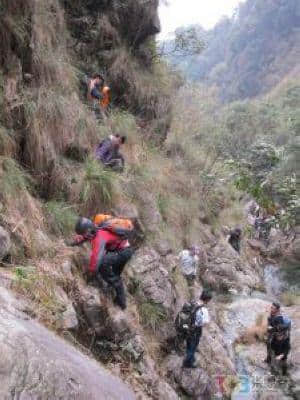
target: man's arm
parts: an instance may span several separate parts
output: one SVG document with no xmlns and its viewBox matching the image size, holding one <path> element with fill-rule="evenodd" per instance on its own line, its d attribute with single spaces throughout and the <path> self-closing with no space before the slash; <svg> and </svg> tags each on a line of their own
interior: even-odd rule
<svg viewBox="0 0 300 400">
<path fill-rule="evenodd" d="M 89 271 L 95 274 L 97 274 L 98 273 L 102 263 L 105 253 L 105 252 L 107 241 L 105 238 L 105 231 L 98 233 L 98 235 L 93 246 L 90 261 Z"/>
<path fill-rule="evenodd" d="M 203 321 L 203 325 L 205 325 L 209 323 L 210 321 L 210 317 L 208 311 L 206 307 L 202 307 Z"/>
<path fill-rule="evenodd" d="M 76 235 L 74 239 L 74 241 L 70 242 L 66 242 L 67 246 L 76 247 L 74 246 L 79 246 L 87 241 L 89 239 L 87 239 L 80 235 Z"/>
<path fill-rule="evenodd" d="M 96 87 L 94 87 L 91 92 L 91 96 L 96 99 L 101 100 L 103 99 L 103 96 Z"/>
</svg>

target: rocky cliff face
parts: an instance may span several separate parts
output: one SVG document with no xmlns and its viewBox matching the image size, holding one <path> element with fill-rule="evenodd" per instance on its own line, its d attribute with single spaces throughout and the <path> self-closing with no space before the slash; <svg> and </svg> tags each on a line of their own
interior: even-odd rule
<svg viewBox="0 0 300 400">
<path fill-rule="evenodd" d="M 80 352 L 27 316 L 28 307 L 25 302 L 12 296 L 7 290 L 1 287 L 0 331 L 1 343 L 1 379 L 0 398 L 7 400 L 16 398 L 29 399 L 96 399 L 116 399 L 131 400 L 135 399 L 134 393 L 118 379 L 114 377 L 106 370 L 87 356 Z"/>
<path fill-rule="evenodd" d="M 1 292 L 0 333 L 2 337 L 3 368 L 0 362 L 1 394 L 4 399 L 16 398 L 49 400 L 54 398 L 165 399 L 210 399 L 221 393 L 217 378 L 224 375 L 235 377 L 238 372 L 234 346 L 240 330 L 251 327 L 261 304 L 255 300 L 249 307 L 249 318 L 241 324 L 237 318 L 232 328 L 230 314 L 244 314 L 232 297 L 237 294 L 247 297 L 264 287 L 261 259 L 272 255 L 264 253 L 260 247 L 249 247 L 244 241 L 242 254 L 238 255 L 228 244 L 219 224 L 213 228 L 203 213 L 194 183 L 186 181 L 189 171 L 183 168 L 180 161 L 164 158 L 160 147 L 147 147 L 149 137 L 156 143 L 164 139 L 168 128 L 169 108 L 167 81 L 160 88 L 153 78 L 156 66 L 152 63 L 151 37 L 159 30 L 157 15 L 157 1 L 63 1 L 5 0 L 1 6 L 0 100 L 3 106 L 0 116 L 0 215 L 0 280 Z M 81 214 L 92 214 L 104 210 L 134 218 L 140 229 L 135 256 L 125 270 L 124 277 L 128 293 L 128 308 L 124 313 L 114 306 L 110 289 L 104 284 L 85 281 L 82 271 L 88 260 L 89 247 L 77 250 L 68 248 L 63 241 L 73 228 L 72 209 Z M 174 320 L 183 303 L 199 296 L 203 286 L 212 288 L 216 294 L 211 306 L 212 322 L 204 333 L 197 356 L 197 368 L 190 371 L 182 368 L 183 349 L 175 350 Z M 108 174 L 86 158 L 86 153 L 92 153 L 95 144 L 115 128 L 129 133 L 128 170 L 120 177 Z M 107 123 L 99 123 L 84 103 L 84 95 L 80 86 L 81 76 L 99 70 L 105 72 L 114 94 L 113 107 L 120 107 L 119 113 L 112 113 Z M 201 265 L 195 286 L 191 291 L 179 268 L 177 254 L 183 247 L 201 243 Z M 191 214 L 189 199 L 195 196 L 196 212 Z M 234 386 L 234 379 L 223 394 L 224 399 L 229 396 Z M 292 256 L 297 256 L 297 239 L 290 247 Z M 51 333 L 41 325 L 57 332 L 65 341 Z M 167 208 L 164 202 L 169 196 L 174 200 Z M 133 113 L 125 118 L 121 110 Z M 151 166 L 148 170 L 143 169 L 148 161 Z M 126 385 L 106 371 L 124 380 Z"/>
</svg>

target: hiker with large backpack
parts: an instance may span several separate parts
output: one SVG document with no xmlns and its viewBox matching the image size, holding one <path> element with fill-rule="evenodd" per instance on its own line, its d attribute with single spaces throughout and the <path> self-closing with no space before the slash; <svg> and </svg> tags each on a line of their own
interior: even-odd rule
<svg viewBox="0 0 300 400">
<path fill-rule="evenodd" d="M 126 309 L 126 297 L 125 290 L 121 275 L 126 264 L 132 256 L 133 252 L 128 239 L 133 230 L 133 226 L 132 222 L 126 219 L 115 218 L 111 216 L 104 216 L 100 222 L 100 216 L 104 214 L 99 214 L 92 223 L 91 219 L 83 218 L 79 218 L 76 224 L 75 229 L 77 236 L 75 241 L 70 245 L 79 245 L 87 241 L 91 242 L 92 250 L 88 271 L 90 276 L 94 276 L 100 280 L 101 278 L 114 288 L 116 292 L 115 303 L 122 309 Z"/>
<path fill-rule="evenodd" d="M 266 363 L 271 364 L 273 359 L 277 362 L 279 362 L 283 375 L 285 375 L 287 371 L 287 358 L 290 351 L 290 342 L 291 320 L 286 316 L 282 316 L 280 308 L 280 304 L 274 301 L 271 306 L 270 314 L 268 318 L 267 339 L 267 357 L 265 360 Z"/>
<path fill-rule="evenodd" d="M 208 324 L 210 320 L 208 311 L 206 306 L 212 298 L 212 293 L 208 290 L 203 290 L 203 291 L 200 297 L 200 301 L 196 303 L 185 303 L 182 309 L 177 316 L 175 322 L 175 326 L 177 333 L 181 340 L 186 340 L 186 356 L 183 362 L 183 368 L 195 368 L 195 353 L 197 349 L 202 333 L 203 327 Z"/>
</svg>

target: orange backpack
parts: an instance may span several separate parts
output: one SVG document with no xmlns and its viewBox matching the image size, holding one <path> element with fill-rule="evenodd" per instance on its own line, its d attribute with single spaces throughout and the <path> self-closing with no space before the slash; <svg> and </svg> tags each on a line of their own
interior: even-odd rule
<svg viewBox="0 0 300 400">
<path fill-rule="evenodd" d="M 94 224 L 100 229 L 102 229 L 110 231 L 125 239 L 129 239 L 133 235 L 134 231 L 134 226 L 131 220 L 129 219 L 117 217 L 113 217 L 112 215 L 101 214 L 97 214 L 94 218 Z"/>
<path fill-rule="evenodd" d="M 107 108 L 110 102 L 110 88 L 108 86 L 104 86 L 102 90 L 102 93 L 103 97 L 101 101 L 100 99 L 100 103 L 103 108 Z"/>
</svg>

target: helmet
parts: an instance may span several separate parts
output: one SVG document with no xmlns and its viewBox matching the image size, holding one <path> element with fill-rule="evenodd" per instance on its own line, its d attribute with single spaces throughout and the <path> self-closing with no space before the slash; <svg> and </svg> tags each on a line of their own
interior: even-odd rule
<svg viewBox="0 0 300 400">
<path fill-rule="evenodd" d="M 80 217 L 77 222 L 75 226 L 75 230 L 78 235 L 90 234 L 94 234 L 96 231 L 95 225 L 93 223 L 90 219 L 82 217 Z"/>
</svg>

